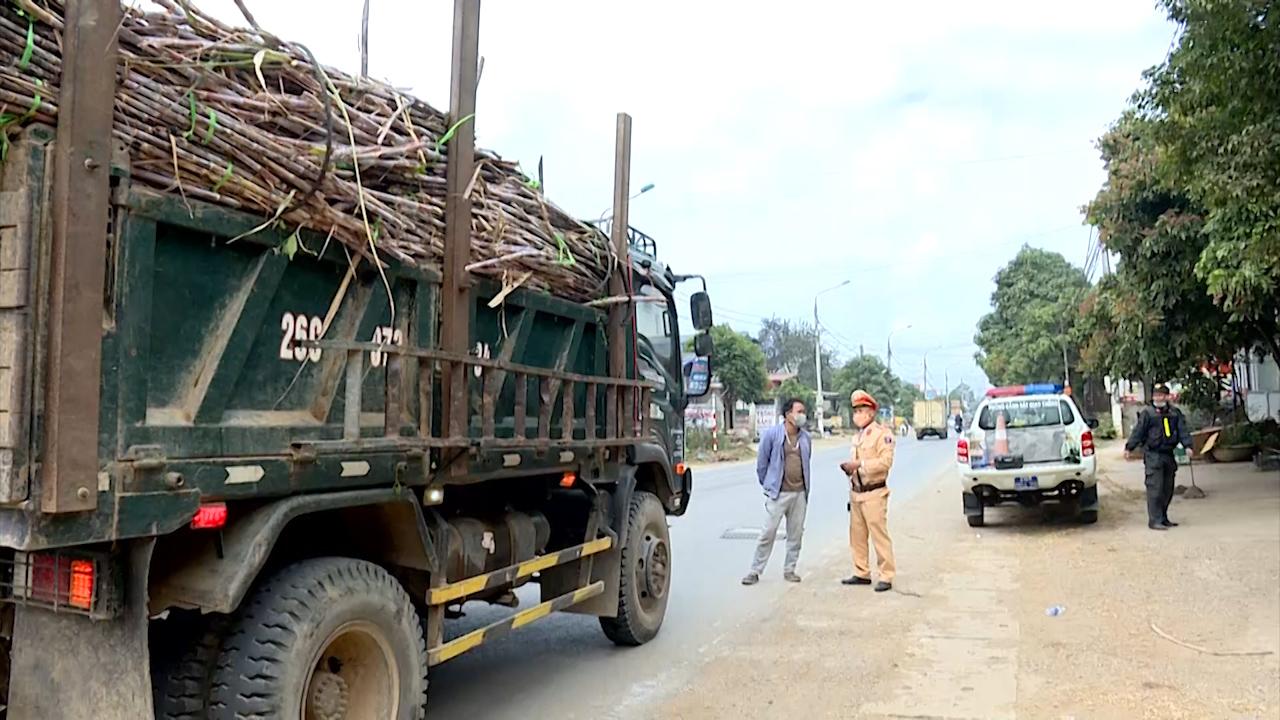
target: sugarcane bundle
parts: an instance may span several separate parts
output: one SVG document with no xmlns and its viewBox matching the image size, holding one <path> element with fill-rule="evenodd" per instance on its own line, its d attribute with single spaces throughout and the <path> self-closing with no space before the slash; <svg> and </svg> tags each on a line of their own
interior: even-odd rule
<svg viewBox="0 0 1280 720">
<path fill-rule="evenodd" d="M 438 268 L 443 255 L 446 147 L 466 118 L 450 119 L 427 104 L 382 82 L 354 77 L 321 65 L 304 46 L 279 40 L 265 31 L 232 27 L 202 13 L 185 1 L 154 0 L 157 10 L 148 12 L 126 5 L 118 35 L 119 57 L 113 135 L 129 149 L 131 179 L 159 190 L 265 216 L 278 228 L 317 230 L 369 261 L 394 260 Z M 616 261 L 605 236 L 547 201 L 516 164 L 477 149 L 475 171 L 466 189 L 473 203 L 471 271 L 578 301 L 600 299 Z M 11 0 L 0 12 L 0 151 L 7 147 L 7 136 L 28 123 L 56 124 L 64 8 L 61 0 Z"/>
</svg>

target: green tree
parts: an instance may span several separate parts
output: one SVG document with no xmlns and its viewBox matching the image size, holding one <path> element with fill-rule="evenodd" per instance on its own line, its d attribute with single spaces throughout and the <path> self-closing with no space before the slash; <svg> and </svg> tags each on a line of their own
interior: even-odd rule
<svg viewBox="0 0 1280 720">
<path fill-rule="evenodd" d="M 749 337 L 734 330 L 727 325 L 718 325 L 711 328 L 714 350 L 712 364 L 715 375 L 722 385 L 726 403 L 730 409 L 736 401 L 755 402 L 764 398 L 766 394 L 767 379 L 764 354 L 759 346 Z"/>
<path fill-rule="evenodd" d="M 974 358 L 993 384 L 1000 385 L 1045 381 L 1063 377 L 1065 350 L 1069 367 L 1078 364 L 1078 352 L 1070 343 L 1078 307 L 1090 286 L 1082 270 L 1072 265 L 1060 254 L 1024 246 L 1012 262 L 995 275 L 996 289 L 992 296 L 993 311 L 981 319 L 975 341 L 979 349 Z"/>
<path fill-rule="evenodd" d="M 961 383 L 951 390 L 948 395 L 948 400 L 958 400 L 965 409 L 973 409 L 977 403 L 975 394 L 971 388 L 965 383 Z"/>
<path fill-rule="evenodd" d="M 796 378 L 788 378 L 779 385 L 772 394 L 776 400 L 785 400 L 789 398 L 798 398 L 804 401 L 807 406 L 812 406 L 816 393 L 815 389 L 805 385 Z"/>
<path fill-rule="evenodd" d="M 810 387 L 816 387 L 816 380 L 814 362 L 815 334 L 813 325 L 776 318 L 763 321 L 758 337 L 760 345 L 765 355 L 768 372 L 791 371 L 797 373 L 800 381 Z M 821 354 L 824 387 L 834 374 L 834 355 L 828 348 L 824 347 Z"/>
<path fill-rule="evenodd" d="M 1177 379 L 1188 369 L 1211 357 L 1230 357 L 1246 340 L 1244 326 L 1215 304 L 1203 279 L 1195 271 L 1208 241 L 1201 208 L 1184 192 L 1171 183 L 1156 139 L 1158 122 L 1129 112 L 1098 143 L 1107 173 L 1107 182 L 1084 211 L 1089 222 L 1097 227 L 1102 246 L 1120 258 L 1115 273 L 1103 279 L 1083 302 L 1073 338 L 1082 346 L 1082 366 L 1093 373 L 1153 380 Z"/>
<path fill-rule="evenodd" d="M 864 355 L 852 359 L 836 372 L 833 384 L 834 389 L 841 396 L 840 408 L 846 403 L 854 390 L 862 389 L 868 392 L 886 407 L 899 393 L 901 382 L 889 370 L 879 358 L 871 355 Z"/>
<path fill-rule="evenodd" d="M 1195 274 L 1216 302 L 1234 320 L 1248 325 L 1256 338 L 1280 361 L 1280 90 L 1280 18 L 1270 0 L 1160 0 L 1179 31 L 1176 44 L 1163 63 L 1147 73 L 1147 86 L 1137 97 L 1139 109 L 1155 126 L 1172 184 L 1183 190 L 1204 212 L 1202 250 L 1195 265 Z"/>
<path fill-rule="evenodd" d="M 906 418 L 909 422 L 914 422 L 914 402 L 925 399 L 923 393 L 912 383 L 900 383 L 899 390 L 894 402 L 894 409 L 897 414 Z"/>
</svg>

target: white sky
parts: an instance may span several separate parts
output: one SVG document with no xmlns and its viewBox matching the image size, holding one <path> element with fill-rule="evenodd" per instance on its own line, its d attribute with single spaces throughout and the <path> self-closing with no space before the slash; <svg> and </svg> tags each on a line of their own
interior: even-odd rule
<svg viewBox="0 0 1280 720">
<path fill-rule="evenodd" d="M 658 239 L 660 256 L 678 272 L 705 273 L 718 319 L 754 334 L 763 315 L 812 320 L 813 292 L 850 279 L 854 285 L 823 296 L 819 313 L 841 357 L 865 350 L 882 356 L 890 329 L 911 326 L 894 334 L 894 371 L 918 384 L 923 352 L 929 351 L 930 383 L 986 385 L 972 358 L 975 323 L 988 309 L 993 276 L 1024 243 L 1057 251 L 1082 266 L 1090 236 L 1078 209 L 1094 195 L 1104 177 L 1093 142 L 1119 114 L 1147 68 L 1163 59 L 1174 32 L 1150 0 L 1079 0 L 1070 4 L 1025 0 L 921 0 L 910 4 L 795 0 L 789 4 L 684 0 L 484 0 L 480 32 L 484 69 L 478 96 L 476 126 L 479 145 L 521 162 L 531 175 L 544 155 L 548 196 L 579 217 L 596 217 L 611 204 L 614 115 L 623 110 L 634 116 L 632 187 L 657 186 L 632 204 L 631 223 Z M 372 0 L 370 73 L 447 109 L 452 10 L 451 0 Z M 308 45 L 325 63 L 357 71 L 361 0 L 246 0 L 265 29 Z M 199 0 L 200 8 L 242 25 L 231 0 Z"/>
</svg>

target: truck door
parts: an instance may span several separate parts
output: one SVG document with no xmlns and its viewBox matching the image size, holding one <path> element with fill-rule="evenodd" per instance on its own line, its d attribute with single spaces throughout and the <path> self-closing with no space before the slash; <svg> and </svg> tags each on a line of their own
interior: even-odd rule
<svg viewBox="0 0 1280 720">
<path fill-rule="evenodd" d="M 652 433 L 667 451 L 667 455 L 675 462 L 683 458 L 683 443 L 675 443 L 672 434 L 673 427 L 683 431 L 683 404 L 682 377 L 678 369 L 680 342 L 677 316 L 670 297 L 651 285 L 646 284 L 641 287 L 638 294 L 641 299 L 636 304 L 636 317 L 638 372 L 643 379 L 656 383 L 657 387 L 652 394 L 650 406 L 642 411 L 650 413 Z"/>
</svg>

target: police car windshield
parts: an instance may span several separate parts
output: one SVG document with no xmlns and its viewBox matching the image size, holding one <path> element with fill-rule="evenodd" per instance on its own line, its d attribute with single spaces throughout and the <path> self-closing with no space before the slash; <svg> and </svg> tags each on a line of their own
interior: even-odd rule
<svg viewBox="0 0 1280 720">
<path fill-rule="evenodd" d="M 1004 414 L 1007 428 L 1023 428 L 1070 425 L 1075 422 L 1074 414 L 1069 403 L 1059 398 L 1046 397 L 1044 398 L 1020 398 L 989 404 L 983 408 L 978 423 L 980 428 L 987 431 L 996 429 L 998 415 Z"/>
</svg>

